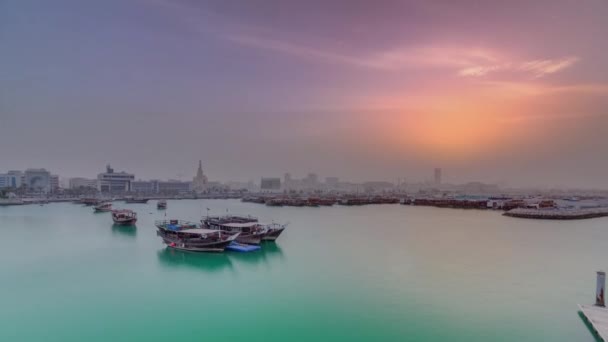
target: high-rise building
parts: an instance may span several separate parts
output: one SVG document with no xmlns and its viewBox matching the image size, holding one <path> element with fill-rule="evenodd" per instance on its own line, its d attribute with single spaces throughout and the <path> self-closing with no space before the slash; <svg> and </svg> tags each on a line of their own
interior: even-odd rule
<svg viewBox="0 0 608 342">
<path fill-rule="evenodd" d="M 106 168 L 106 172 L 98 174 L 97 181 L 98 179 L 98 190 L 105 193 L 118 193 L 127 192 L 131 191 L 131 182 L 135 179 L 135 175 L 124 172 L 114 172 L 114 169 L 108 164 Z"/>
<path fill-rule="evenodd" d="M 440 168 L 435 168 L 434 171 L 434 184 L 438 185 L 441 184 L 442 180 L 442 169 Z"/>
</svg>

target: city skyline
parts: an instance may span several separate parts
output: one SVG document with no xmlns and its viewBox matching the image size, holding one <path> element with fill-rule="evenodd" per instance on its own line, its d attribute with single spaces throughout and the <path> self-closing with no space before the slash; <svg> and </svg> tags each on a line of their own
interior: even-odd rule
<svg viewBox="0 0 608 342">
<path fill-rule="evenodd" d="M 155 0 L 106 1 L 93 4 L 64 0 L 53 2 L 6 1 L 0 4 L 0 43 L 4 47 L 0 73 L 0 144 L 11 148 L 3 157 L 0 171 L 44 167 L 67 178 L 95 176 L 108 162 L 143 179 L 192 179 L 192 161 L 202 160 L 205 173 L 214 181 L 257 180 L 289 172 L 302 177 L 311 172 L 353 181 L 406 179 L 413 182 L 432 180 L 429 170 L 441 166 L 445 183 L 465 183 L 471 181 L 508 184 L 515 187 L 608 188 L 608 137 L 603 133 L 608 124 L 608 82 L 605 16 L 608 10 L 606 1 L 528 1 L 472 3 L 468 1 L 292 2 L 268 0 L 237 5 L 219 1 Z"/>
</svg>

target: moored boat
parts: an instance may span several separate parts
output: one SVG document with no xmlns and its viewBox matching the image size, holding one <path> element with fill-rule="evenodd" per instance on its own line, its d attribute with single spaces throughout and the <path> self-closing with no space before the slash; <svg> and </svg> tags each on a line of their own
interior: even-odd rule
<svg viewBox="0 0 608 342">
<path fill-rule="evenodd" d="M 273 223 L 266 226 L 267 232 L 263 237 L 262 240 L 269 241 L 275 241 L 279 236 L 285 229 L 287 224 L 283 224 Z"/>
<path fill-rule="evenodd" d="M 165 200 L 158 200 L 157 205 L 157 209 L 166 209 L 167 207 L 167 201 Z"/>
<path fill-rule="evenodd" d="M 220 230 L 206 229 L 195 223 L 187 221 L 177 220 L 163 220 L 154 222 L 157 228 L 157 235 L 161 237 L 166 245 L 171 248 L 188 251 L 199 252 L 222 252 L 227 246 L 238 238 L 239 232 L 233 233 L 227 232 Z"/>
<path fill-rule="evenodd" d="M 97 212 L 108 212 L 112 211 L 112 202 L 103 202 L 98 204 L 94 207 L 94 211 Z"/>
<path fill-rule="evenodd" d="M 252 217 L 232 216 L 225 216 L 221 217 L 207 217 L 202 220 L 203 227 L 213 230 L 220 230 L 229 233 L 240 233 L 236 239 L 237 242 L 247 244 L 259 244 L 268 231 L 266 227 L 258 222 L 256 218 Z"/>
<path fill-rule="evenodd" d="M 122 225 L 132 225 L 136 223 L 137 221 L 137 213 L 131 210 L 126 209 L 122 209 L 120 210 L 112 210 L 112 218 L 115 224 Z"/>
</svg>

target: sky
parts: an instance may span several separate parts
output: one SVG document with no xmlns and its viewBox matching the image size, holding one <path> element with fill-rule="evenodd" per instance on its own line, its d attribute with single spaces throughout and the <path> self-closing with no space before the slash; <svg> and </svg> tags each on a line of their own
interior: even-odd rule
<svg viewBox="0 0 608 342">
<path fill-rule="evenodd" d="M 42 166 L 64 177 L 95 177 L 110 162 L 115 169 L 135 173 L 138 179 L 192 178 L 200 158 L 210 180 L 258 180 L 262 176 L 282 176 L 286 171 L 299 178 L 311 172 L 352 181 L 379 180 L 417 182 L 431 179 L 433 168 L 442 167 L 445 182 L 460 183 L 471 181 L 497 182 L 510 186 L 608 188 L 608 0 L 494 1 L 391 1 L 326 0 L 292 1 L 271 0 L 239 1 L 151 0 L 57 1 L 1 0 L 0 11 L 0 172 Z"/>
</svg>

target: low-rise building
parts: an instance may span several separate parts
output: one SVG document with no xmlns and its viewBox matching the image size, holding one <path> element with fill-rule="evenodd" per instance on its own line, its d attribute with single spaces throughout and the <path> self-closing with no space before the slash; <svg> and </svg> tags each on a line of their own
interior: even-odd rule
<svg viewBox="0 0 608 342">
<path fill-rule="evenodd" d="M 50 180 L 51 192 L 54 192 L 52 193 L 59 191 L 60 187 L 59 176 L 57 175 L 51 175 Z"/>
<path fill-rule="evenodd" d="M 158 193 L 158 187 L 159 181 L 155 180 L 146 181 L 140 180 L 136 180 L 138 181 L 132 181 L 131 184 L 131 192 L 142 193 Z"/>
<path fill-rule="evenodd" d="M 92 188 L 97 189 L 97 179 L 90 179 L 78 177 L 74 177 L 76 178 L 70 178 L 69 181 L 69 189 L 88 188 Z"/>
<path fill-rule="evenodd" d="M 43 168 L 35 169 L 31 168 L 26 170 L 24 174 L 25 185 L 30 192 L 36 192 L 49 193 L 52 189 L 52 185 L 51 176 L 50 172 Z"/>
<path fill-rule="evenodd" d="M 281 178 L 262 178 L 261 181 L 261 186 L 260 186 L 262 191 L 277 191 L 281 189 Z"/>
<path fill-rule="evenodd" d="M 23 173 L 20 171 L 9 171 L 5 174 L 0 174 L 0 189 L 3 188 L 11 188 L 15 189 L 20 187 L 22 183 Z"/>
<path fill-rule="evenodd" d="M 170 180 L 166 181 L 158 181 L 158 193 L 185 193 L 191 191 L 192 187 L 192 182 L 181 181 L 177 180 Z"/>
<path fill-rule="evenodd" d="M 114 172 L 114 169 L 109 165 L 107 165 L 105 173 L 100 173 L 97 178 L 98 182 L 97 186 L 99 191 L 105 193 L 122 193 L 131 191 L 131 182 L 135 179 L 135 175 L 124 172 Z"/>
</svg>

